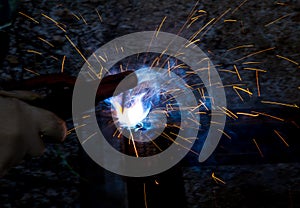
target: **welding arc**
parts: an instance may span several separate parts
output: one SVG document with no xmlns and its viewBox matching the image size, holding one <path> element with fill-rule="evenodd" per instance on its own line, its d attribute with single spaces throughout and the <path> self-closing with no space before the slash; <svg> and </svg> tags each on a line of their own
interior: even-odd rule
<svg viewBox="0 0 300 208">
<path fill-rule="evenodd" d="M 76 82 L 74 89 L 72 104 L 72 110 L 74 125 L 82 127 L 74 129 L 84 149 L 91 158 L 99 165 L 109 171 L 123 176 L 138 177 L 142 177 L 154 175 L 162 172 L 172 167 L 180 161 L 191 149 L 193 142 L 184 144 L 184 147 L 174 144 L 161 153 L 147 157 L 140 158 L 129 156 L 118 151 L 109 144 L 98 125 L 95 111 L 93 111 L 95 104 L 95 99 L 101 79 L 94 79 L 99 83 L 90 84 L 91 74 L 91 69 L 110 69 L 117 63 L 127 57 L 145 52 L 162 54 L 162 53 L 176 58 L 190 67 L 194 74 L 202 80 L 207 90 L 209 97 L 214 98 L 214 106 L 226 107 L 226 98 L 224 88 L 218 73 L 205 53 L 198 47 L 180 36 L 165 32 L 161 32 L 153 38 L 157 31 L 146 31 L 129 34 L 119 37 L 105 44 L 94 53 L 82 67 Z M 205 161 L 212 153 L 215 149 L 222 135 L 222 131 L 225 125 L 226 117 L 217 113 L 216 108 L 211 108 L 211 120 L 219 125 L 210 125 L 207 136 L 199 155 L 199 162 Z M 197 106 L 197 101 L 194 96 L 193 92 L 189 93 L 189 88 L 182 88 L 188 93 L 176 98 L 177 102 L 182 106 L 181 117 L 183 121 L 190 116 L 189 112 L 184 110 L 187 107 Z M 198 134 L 199 126 L 199 120 L 197 117 L 196 122 L 190 123 L 197 126 L 186 129 L 180 130 L 178 134 L 179 138 L 196 138 Z M 86 109 L 91 109 L 90 118 L 82 120 L 82 116 Z M 104 56 L 110 54 L 110 61 L 99 61 L 95 57 Z M 120 54 L 116 49 L 121 47 L 125 50 Z M 188 43 L 191 47 L 185 47 Z M 92 136 L 94 138 L 86 140 Z M 195 100 L 195 103 L 189 102 Z M 114 93 L 118 92 L 117 88 Z M 83 123 L 88 125 L 82 126 Z M 176 55 L 180 52 L 180 56 Z"/>
</svg>

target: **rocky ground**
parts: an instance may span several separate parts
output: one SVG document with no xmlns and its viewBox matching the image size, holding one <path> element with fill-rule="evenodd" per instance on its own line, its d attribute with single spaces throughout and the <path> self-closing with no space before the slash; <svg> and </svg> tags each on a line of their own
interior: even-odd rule
<svg viewBox="0 0 300 208">
<path fill-rule="evenodd" d="M 236 111 L 240 109 L 245 110 L 258 109 L 262 111 L 274 106 L 269 104 L 262 104 L 260 100 L 275 101 L 299 106 L 300 90 L 300 51 L 300 4 L 297 0 L 273 1 L 234 1 L 230 0 L 220 1 L 199 1 L 197 5 L 193 0 L 176 1 L 166 0 L 151 0 L 147 1 L 129 0 L 111 1 L 83 0 L 71 1 L 21 0 L 17 17 L 9 31 L 10 35 L 10 46 L 8 54 L 0 70 L 1 81 L 26 79 L 40 74 L 65 73 L 76 77 L 85 61 L 65 36 L 69 37 L 85 57 L 89 57 L 95 50 L 116 37 L 138 31 L 155 30 L 166 16 L 166 18 L 160 30 L 180 35 L 188 39 L 203 26 L 203 30 L 197 36 L 200 40 L 197 44 L 208 56 L 217 68 L 225 88 L 228 108 Z M 183 168 L 183 176 L 187 208 L 206 207 L 232 208 L 237 207 L 266 207 L 271 208 L 280 207 L 300 207 L 300 172 L 299 159 L 291 161 L 272 163 L 248 164 L 240 160 L 238 164 L 190 165 Z M 79 174 L 79 145 L 76 137 L 73 132 L 62 145 L 49 144 L 44 157 L 27 160 L 11 171 L 7 176 L 0 180 L 0 207 L 80 207 L 80 182 L 84 181 Z M 286 115 L 287 121 L 292 114 L 299 121 L 299 108 L 292 107 L 292 112 Z M 233 84 L 251 92 L 251 96 L 241 91 L 236 92 L 233 88 Z M 279 111 L 290 107 L 282 106 L 269 113 L 276 115 L 281 115 Z M 287 122 L 296 127 L 299 134 L 299 123 Z M 243 127 L 246 134 L 251 134 L 253 130 Z M 194 6 L 197 11 L 188 19 Z M 69 129 L 72 128 L 72 121 L 68 120 Z M 212 24 L 205 25 L 214 18 Z M 284 126 L 283 132 L 290 130 Z M 221 180 L 214 179 L 212 173 Z M 259 129 L 258 133 L 265 130 Z"/>
<path fill-rule="evenodd" d="M 185 186 L 187 194 L 186 196 L 188 207 L 192 208 L 207 207 L 233 208 L 244 207 L 268 207 L 272 208 L 291 207 L 299 207 L 299 196 L 300 192 L 299 187 L 299 163 L 292 163 L 288 164 L 284 163 L 278 163 L 276 164 L 272 164 L 223 166 L 191 167 L 184 169 L 184 174 Z M 217 177 L 223 181 L 213 180 L 211 176 L 213 173 Z"/>
</svg>

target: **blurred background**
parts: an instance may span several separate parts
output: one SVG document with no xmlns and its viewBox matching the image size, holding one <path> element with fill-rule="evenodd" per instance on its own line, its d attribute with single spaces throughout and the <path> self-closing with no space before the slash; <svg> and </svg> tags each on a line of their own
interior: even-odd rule
<svg viewBox="0 0 300 208">
<path fill-rule="evenodd" d="M 168 207 L 205 208 L 262 207 L 267 208 L 300 207 L 300 143 L 299 139 L 300 127 L 299 107 L 300 103 L 300 2 L 295 0 L 267 1 L 227 0 L 223 1 L 163 0 L 150 0 L 146 1 L 128 0 L 113 1 L 93 0 L 60 1 L 32 0 L 9 1 L 2 0 L 0 10 L 0 81 L 2 89 L 30 89 L 52 96 L 49 103 L 41 106 L 51 110 L 64 118 L 68 124 L 69 134 L 64 144 L 47 144 L 46 152 L 42 157 L 26 159 L 23 163 L 11 170 L 8 175 L 0 179 L 0 207 L 82 207 L 133 208 Z M 101 46 L 117 37 L 139 31 L 158 30 L 177 34 L 193 41 L 204 51 L 214 64 L 223 82 L 227 100 L 227 121 L 222 138 L 216 150 L 210 158 L 202 164 L 197 162 L 197 155 L 190 153 L 175 167 L 159 175 L 142 178 L 122 177 L 104 170 L 92 161 L 81 148 L 74 130 L 68 102 L 72 95 L 72 87 L 69 83 L 70 77 L 76 77 L 84 62 L 83 56 L 88 57 Z M 204 138 L 207 132 L 206 119 L 202 119 L 203 124 L 199 137 Z M 196 142 L 192 150 L 199 152 L 201 145 Z M 51 77 L 44 79 L 38 77 L 55 74 L 56 78 Z M 25 80 L 35 80 L 23 85 L 18 85 Z"/>
</svg>

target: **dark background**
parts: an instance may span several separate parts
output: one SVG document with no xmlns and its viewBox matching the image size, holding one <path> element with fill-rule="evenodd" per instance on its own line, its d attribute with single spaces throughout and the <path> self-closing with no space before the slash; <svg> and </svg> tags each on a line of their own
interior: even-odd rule
<svg viewBox="0 0 300 208">
<path fill-rule="evenodd" d="M 300 106 L 300 40 L 300 6 L 298 1 L 198 1 L 195 9 L 204 10 L 194 14 L 193 17 L 200 16 L 189 28 L 184 28 L 180 34 L 187 39 L 214 17 L 219 20 L 206 28 L 197 36 L 202 39 L 197 44 L 209 57 L 216 66 L 225 87 L 228 109 L 234 112 L 259 112 L 283 118 L 281 121 L 261 114 L 257 117 L 240 116 L 236 119 L 228 118 L 225 131 L 231 138 L 224 136 L 214 154 L 204 163 L 197 163 L 197 156 L 190 154 L 177 166 L 161 175 L 141 179 L 121 177 L 103 170 L 91 161 L 80 148 L 75 132 L 71 132 L 63 144 L 47 144 L 47 150 L 41 158 L 33 158 L 12 169 L 9 174 L 0 180 L 0 207 L 146 207 L 144 197 L 145 187 L 148 207 L 185 207 L 189 208 L 208 207 L 271 207 L 300 207 L 299 125 L 300 127 L 299 108 L 280 105 L 265 104 L 260 101 L 272 101 Z M 34 18 L 35 22 L 21 14 L 17 14 L 12 26 L 6 30 L 11 42 L 3 41 L 1 52 L 5 49 L 5 43 L 9 43 L 9 48 L 0 70 L 1 83 L 13 80 L 22 80 L 38 76 L 38 74 L 49 74 L 60 73 L 63 58 L 65 55 L 64 74 L 76 76 L 84 62 L 82 58 L 65 38 L 67 34 L 86 57 L 104 44 L 117 37 L 134 32 L 156 29 L 166 15 L 167 19 L 160 30 L 177 34 L 188 19 L 190 12 L 197 2 L 190 0 L 180 1 L 162 0 L 139 1 L 135 0 L 109 1 L 85 0 L 69 1 L 21 0 L 17 10 Z M 251 90 L 253 96 L 240 92 L 243 101 L 232 88 L 232 84 Z M 259 89 L 258 91 L 255 71 L 248 68 L 266 70 L 259 73 Z M 274 130 L 280 133 L 287 141 L 289 148 L 282 142 Z M 53 18 L 65 31 L 49 20 L 43 14 Z M 66 119 L 69 129 L 73 129 L 71 117 Z M 269 48 L 274 49 L 254 55 L 250 54 Z M 238 68 L 242 81 L 235 72 L 234 64 Z M 207 127 L 203 127 L 203 133 L 198 136 L 204 138 Z M 262 154 L 258 151 L 253 139 L 259 144 Z M 199 152 L 200 148 L 196 143 L 194 149 Z M 248 46 L 232 50 L 236 46 Z M 212 178 L 212 173 L 221 180 Z M 40 39 L 48 40 L 50 45 Z M 101 21 L 96 11 L 101 15 Z M 4 41 L 7 36 L 1 36 Z"/>
</svg>

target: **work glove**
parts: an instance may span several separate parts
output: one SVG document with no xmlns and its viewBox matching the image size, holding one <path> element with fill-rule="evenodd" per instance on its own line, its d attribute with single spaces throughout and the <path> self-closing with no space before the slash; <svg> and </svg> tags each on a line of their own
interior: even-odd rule
<svg viewBox="0 0 300 208">
<path fill-rule="evenodd" d="M 44 141 L 57 142 L 62 142 L 65 140 L 67 132 L 66 122 L 62 118 L 52 111 L 29 104 L 31 102 L 35 100 L 40 100 L 44 99 L 42 96 L 32 91 L 16 90 L 8 91 L 0 90 L 0 177 L 5 175 L 9 169 L 19 164 L 27 156 L 33 157 L 42 155 L 45 150 L 45 146 Z M 121 80 L 132 72 L 126 72 L 108 76 L 103 79 L 102 80 L 98 90 L 96 100 L 102 100 L 113 95 L 115 89 Z M 126 89 L 123 89 L 119 92 L 125 91 L 136 86 L 137 82 L 137 77 L 131 75 Z M 71 109 L 71 105 L 68 107 Z"/>
</svg>

